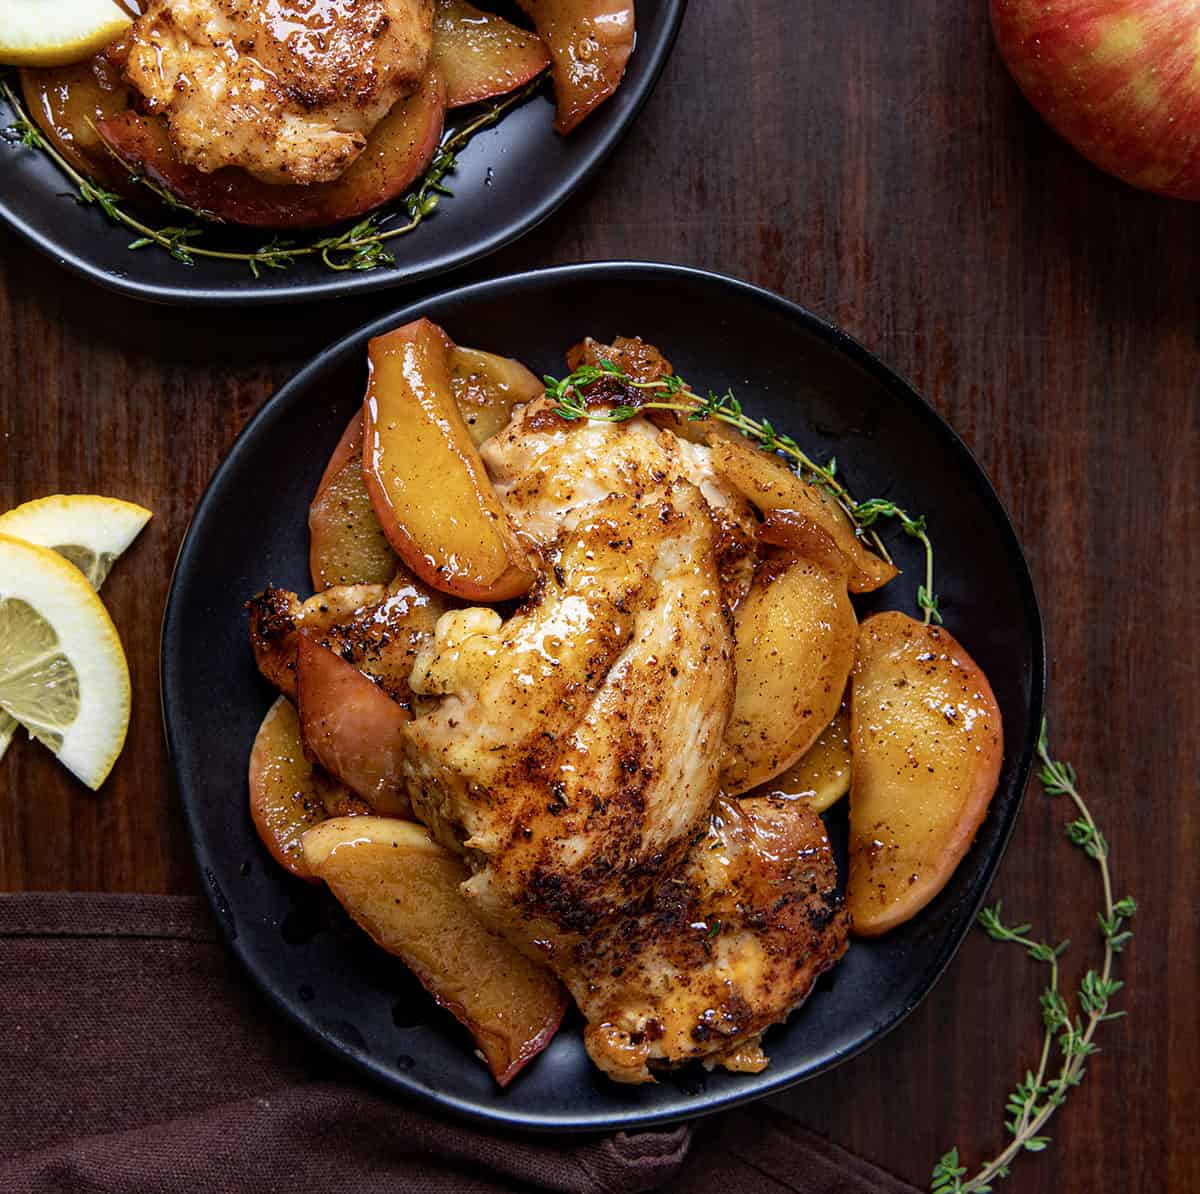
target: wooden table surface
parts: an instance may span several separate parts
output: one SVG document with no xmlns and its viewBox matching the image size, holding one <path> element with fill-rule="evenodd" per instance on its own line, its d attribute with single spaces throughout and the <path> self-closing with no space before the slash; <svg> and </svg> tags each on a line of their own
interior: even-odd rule
<svg viewBox="0 0 1200 1194">
<path fill-rule="evenodd" d="M 984 2 L 758 0 L 746 5 L 694 3 L 658 90 L 604 174 L 530 237 L 444 284 L 542 265 L 618 256 L 673 261 L 729 272 L 770 288 L 837 322 L 907 375 L 968 442 L 993 480 L 1026 546 L 1047 623 L 1053 748 L 1074 763 L 1112 846 L 1117 888 L 1138 898 L 1137 937 L 1119 965 L 1129 1017 L 1106 1027 L 1086 1082 L 1053 1124 L 1050 1152 L 1021 1160 L 1010 1189 L 1067 1192 L 1200 1189 L 1195 1133 L 1200 1065 L 1197 772 L 1197 415 L 1200 380 L 1200 208 L 1136 193 L 1092 168 L 1049 131 L 1017 93 L 992 46 Z M 100 492 L 143 502 L 156 516 L 104 590 L 132 664 L 135 710 L 125 754 L 99 797 L 81 788 L 42 750 L 20 741 L 0 764 L 0 888 L 191 892 L 198 889 L 165 758 L 157 694 L 157 632 L 173 560 L 198 495 L 246 420 L 313 350 L 405 296 L 386 294 L 303 309 L 199 313 L 147 307 L 92 289 L 3 233 L 0 237 L 0 508 L 54 491 Z M 1040 967 L 975 932 L 932 995 L 894 1035 L 843 1068 L 774 1101 L 785 1112 L 921 1185 L 934 1158 L 954 1142 L 976 1161 L 1003 1144 L 1002 1101 L 1037 1053 Z M 1063 841 L 1066 808 L 1032 791 L 994 888 L 1009 913 L 1053 938 L 1072 937 L 1068 976 L 1097 954 L 1098 883 L 1086 859 Z"/>
</svg>

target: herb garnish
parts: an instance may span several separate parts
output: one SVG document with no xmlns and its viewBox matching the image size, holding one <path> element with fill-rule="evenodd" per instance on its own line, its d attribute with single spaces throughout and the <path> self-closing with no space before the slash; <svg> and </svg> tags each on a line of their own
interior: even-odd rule
<svg viewBox="0 0 1200 1194">
<path fill-rule="evenodd" d="M 1028 1071 L 1007 1099 L 1005 1125 L 1013 1141 L 969 1179 L 955 1147 L 942 1156 L 932 1171 L 932 1194 L 986 1194 L 993 1189 L 992 1183 L 1009 1176 L 1011 1163 L 1022 1152 L 1042 1152 L 1051 1140 L 1040 1132 L 1071 1091 L 1083 1081 L 1086 1059 L 1097 1051 L 1093 1039 L 1100 1023 L 1121 1017 L 1125 1012 L 1108 1010 L 1110 1001 L 1124 985 L 1113 977 L 1114 960 L 1133 935 L 1125 926 L 1137 909 L 1130 896 L 1114 901 L 1107 843 L 1077 788 L 1074 767 L 1050 758 L 1046 724 L 1043 720 L 1037 749 L 1043 765 L 1039 776 L 1047 796 L 1069 796 L 1079 816 L 1065 827 L 1068 839 L 1096 863 L 1101 877 L 1104 909 L 1097 917 L 1104 948 L 1101 968 L 1087 970 L 1076 996 L 1079 1011 L 1073 1013 L 1059 987 L 1059 959 L 1069 942 L 1053 945 L 1030 938 L 1031 924 L 1009 926 L 1002 923 L 1000 901 L 979 913 L 979 924 L 994 940 L 1021 945 L 1032 959 L 1050 966 L 1049 980 L 1040 997 L 1044 1033 L 1037 1071 Z M 1057 1046 L 1057 1072 L 1050 1074 L 1051 1056 Z"/>
<path fill-rule="evenodd" d="M 802 474 L 830 493 L 858 530 L 866 532 L 874 547 L 889 564 L 892 558 L 873 527 L 881 519 L 896 518 L 905 533 L 921 542 L 925 553 L 925 581 L 917 588 L 917 602 L 924 614 L 925 623 L 942 622 L 934 586 L 934 554 L 924 517 L 912 517 L 895 503 L 879 497 L 857 502 L 838 478 L 835 457 L 820 465 L 805 453 L 793 438 L 777 431 L 767 419 L 757 420 L 745 414 L 732 389 L 719 396 L 710 390 L 705 398 L 693 392 L 682 378 L 675 374 L 643 382 L 636 381 L 612 362 L 602 359 L 597 365 L 583 365 L 561 380 L 546 375 L 543 379 L 553 410 L 563 419 L 623 422 L 648 409 L 667 410 L 685 414 L 690 422 L 714 419 L 732 426 L 766 452 L 790 458 Z M 582 391 L 602 380 L 616 381 L 639 392 L 638 400 L 603 408 L 589 406 Z"/>
<path fill-rule="evenodd" d="M 401 212 L 384 210 L 372 213 L 346 230 L 308 242 L 274 237 L 255 251 L 243 252 L 212 249 L 196 243 L 206 230 L 202 222 L 154 227 L 133 216 L 122 206 L 123 196 L 97 186 L 72 166 L 28 117 L 7 78 L 0 78 L 0 89 L 17 116 L 9 131 L 24 147 L 44 151 L 77 187 L 76 199 L 82 204 L 99 206 L 110 220 L 138 234 L 128 246 L 131 251 L 156 246 L 184 265 L 194 265 L 196 257 L 244 262 L 257 279 L 263 269 L 285 270 L 299 258 L 314 257 L 332 271 L 362 271 L 395 264 L 394 256 L 384 248 L 386 242 L 414 231 L 437 208 L 440 198 L 453 196 L 445 181 L 457 165 L 457 155 L 476 133 L 495 124 L 505 112 L 527 98 L 543 85 L 546 75 L 541 75 L 526 87 L 500 100 L 444 139 L 422 179 L 401 201 L 408 222 L 392 227 L 385 226 Z M 130 180 L 146 187 L 171 207 L 198 221 L 222 223 L 185 205 L 148 179 L 131 173 Z"/>
</svg>

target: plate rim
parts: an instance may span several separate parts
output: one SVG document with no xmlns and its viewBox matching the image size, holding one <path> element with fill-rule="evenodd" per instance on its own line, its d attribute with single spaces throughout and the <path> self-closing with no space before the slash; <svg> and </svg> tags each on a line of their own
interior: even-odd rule
<svg viewBox="0 0 1200 1194">
<path fill-rule="evenodd" d="M 254 285 L 233 289 L 209 286 L 194 287 L 140 281 L 100 266 L 64 246 L 17 213 L 0 191 L 0 220 L 26 242 L 72 274 L 109 291 L 154 304 L 187 307 L 256 307 L 328 300 L 410 285 L 475 264 L 526 236 L 548 219 L 599 171 L 631 128 L 652 94 L 675 45 L 689 0 L 662 0 L 664 26 L 662 34 L 647 53 L 644 73 L 631 90 L 629 108 L 609 128 L 593 151 L 553 187 L 519 220 L 509 223 L 465 253 L 457 249 L 424 266 L 401 273 L 384 267 L 358 273 L 349 272 L 295 285 L 270 285 L 270 273 Z M 7 101 L 0 95 L 0 112 L 14 114 Z M 328 226 L 339 228 L 345 221 Z"/>
<path fill-rule="evenodd" d="M 851 335 L 796 302 L 744 280 L 710 270 L 661 262 L 609 260 L 531 270 L 455 287 L 405 303 L 366 322 L 325 347 L 272 394 L 247 423 L 213 473 L 184 532 L 169 583 L 160 635 L 160 703 L 171 774 L 183 808 L 189 842 L 204 891 L 226 944 L 258 991 L 291 1025 L 378 1086 L 486 1126 L 549 1134 L 655 1128 L 682 1122 L 765 1098 L 825 1073 L 876 1044 L 906 1020 L 938 984 L 971 930 L 1007 850 L 1027 793 L 1045 706 L 1047 671 L 1045 629 L 1032 574 L 1014 526 L 987 473 L 946 419 L 902 376 Z M 995 849 L 981 868 L 979 886 L 961 935 L 944 939 L 934 958 L 919 977 L 918 993 L 876 1023 L 862 1039 L 801 1074 L 765 1071 L 761 1083 L 749 1090 L 704 1091 L 685 1108 L 635 1109 L 627 1114 L 511 1111 L 502 1104 L 483 1106 L 473 1100 L 424 1088 L 323 1031 L 276 991 L 275 983 L 245 954 L 199 838 L 200 823 L 192 801 L 183 797 L 177 762 L 177 732 L 168 713 L 175 670 L 167 649 L 175 625 L 177 580 L 195 546 L 194 532 L 228 463 L 251 449 L 259 427 L 288 412 L 295 392 L 307 390 L 311 379 L 337 358 L 357 350 L 372 336 L 426 313 L 432 305 L 517 295 L 565 280 L 580 285 L 595 276 L 631 282 L 686 280 L 725 289 L 783 312 L 845 355 L 929 423 L 973 475 L 984 503 L 994 515 L 1021 594 L 1024 615 L 1031 631 L 1030 724 L 1024 740 L 1014 755 L 1014 799 L 999 827 Z"/>
</svg>

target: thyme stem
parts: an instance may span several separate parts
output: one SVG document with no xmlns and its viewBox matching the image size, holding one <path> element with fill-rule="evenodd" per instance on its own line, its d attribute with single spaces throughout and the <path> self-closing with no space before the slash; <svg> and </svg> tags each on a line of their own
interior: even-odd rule
<svg viewBox="0 0 1200 1194">
<path fill-rule="evenodd" d="M 1022 945 L 1033 959 L 1050 965 L 1050 980 L 1040 999 L 1045 1028 L 1037 1073 L 1028 1073 L 1006 1103 L 1014 1118 L 1006 1123 L 1012 1137 L 1009 1144 L 968 1179 L 956 1147 L 945 1154 L 934 1167 L 931 1190 L 936 1194 L 988 1194 L 994 1182 L 1009 1176 L 1011 1164 L 1020 1153 L 1043 1151 L 1050 1139 L 1040 1133 L 1073 1089 L 1083 1081 L 1086 1059 L 1095 1052 L 1094 1038 L 1100 1024 L 1125 1013 L 1109 1011 L 1109 1003 L 1124 984 L 1113 979 L 1114 959 L 1133 935 L 1124 925 L 1137 911 L 1133 898 L 1113 899 L 1109 848 L 1077 786 L 1072 765 L 1055 761 L 1049 753 L 1046 722 L 1042 724 L 1037 750 L 1043 765 L 1039 777 L 1048 797 L 1066 795 L 1079 815 L 1067 825 L 1067 837 L 1096 863 L 1100 874 L 1104 909 L 1097 919 L 1105 944 L 1100 972 L 1088 969 L 1076 997 L 1080 1011 L 1073 1016 L 1059 990 L 1059 959 L 1068 943 L 1053 947 L 1027 936 L 1032 925 L 1005 926 L 1000 918 L 1000 903 L 980 912 L 980 924 L 993 939 Z M 1063 1059 L 1056 1077 L 1046 1079 L 1055 1040 Z"/>
<path fill-rule="evenodd" d="M 108 218 L 138 235 L 128 247 L 134 250 L 156 245 L 187 266 L 197 258 L 243 262 L 257 278 L 261 269 L 285 269 L 299 258 L 315 257 L 330 271 L 365 270 L 395 264 L 393 257 L 382 248 L 386 242 L 414 231 L 437 207 L 440 197 L 453 195 L 444 182 L 456 166 L 456 155 L 477 132 L 498 122 L 503 114 L 533 94 L 546 81 L 543 73 L 525 87 L 501 99 L 444 139 L 419 184 L 402 202 L 408 221 L 391 228 L 382 227 L 396 212 L 373 213 L 346 230 L 302 245 L 275 237 L 253 253 L 217 249 L 194 243 L 203 232 L 201 225 L 150 226 L 124 209 L 121 195 L 102 189 L 78 171 L 39 130 L 29 117 L 6 77 L 0 77 L 0 89 L 16 115 L 12 129 L 25 147 L 44 151 L 75 186 L 79 203 L 99 205 Z M 205 216 L 168 197 L 159 187 L 138 175 L 132 179 L 149 188 L 172 206 L 200 220 Z"/>
<path fill-rule="evenodd" d="M 934 588 L 934 551 L 923 517 L 914 518 L 890 500 L 876 498 L 858 502 L 836 474 L 836 460 L 819 465 L 789 436 L 776 431 L 767 419 L 757 420 L 746 414 L 731 390 L 720 396 L 710 391 L 705 399 L 695 393 L 677 373 L 648 381 L 637 381 L 609 360 L 601 360 L 598 365 L 583 365 L 563 379 L 545 377 L 546 395 L 552 402 L 554 411 L 565 419 L 623 422 L 646 410 L 661 410 L 684 414 L 691 422 L 712 419 L 728 424 L 768 453 L 785 455 L 832 496 L 857 529 L 889 564 L 893 560 L 873 524 L 881 518 L 895 518 L 907 534 L 921 542 L 925 556 L 925 582 L 918 586 L 917 599 L 926 623 L 942 621 Z M 603 378 L 616 380 L 635 391 L 647 392 L 649 398 L 607 408 L 592 408 L 588 404 L 582 391 Z"/>
</svg>

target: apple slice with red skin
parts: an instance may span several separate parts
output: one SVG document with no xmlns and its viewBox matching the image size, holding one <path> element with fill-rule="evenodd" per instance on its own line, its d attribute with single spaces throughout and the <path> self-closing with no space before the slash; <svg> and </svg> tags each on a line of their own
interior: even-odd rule
<svg viewBox="0 0 1200 1194">
<path fill-rule="evenodd" d="M 361 155 L 335 181 L 307 186 L 281 186 L 264 183 L 235 168 L 228 167 L 206 174 L 177 160 L 163 121 L 128 110 L 97 122 L 100 136 L 128 167 L 159 186 L 191 208 L 231 223 L 264 228 L 323 227 L 357 217 L 403 194 L 430 164 L 440 142 L 445 112 L 445 84 L 435 70 L 428 73 L 415 94 L 399 102 L 373 130 Z"/>
<path fill-rule="evenodd" d="M 520 7 L 531 18 L 540 37 L 550 52 L 557 111 L 555 127 L 559 133 L 568 133 L 615 91 L 621 80 L 635 41 L 635 20 L 633 0 L 518 0 Z"/>
<path fill-rule="evenodd" d="M 517 360 L 455 345 L 450 356 L 450 383 L 453 394 L 473 442 L 478 446 L 508 425 L 515 405 L 527 403 L 545 392 L 545 384 Z"/>
<path fill-rule="evenodd" d="M 299 631 L 296 673 L 300 724 L 305 751 L 333 777 L 370 804 L 375 812 L 392 816 L 410 817 L 411 810 L 401 776 L 403 726 L 413 718 L 410 711 L 393 699 L 364 674 L 322 644 L 316 631 Z"/>
<path fill-rule="evenodd" d="M 328 463 L 309 509 L 308 521 L 310 536 L 310 571 L 314 588 L 319 591 L 338 585 L 388 582 L 397 573 L 398 561 L 381 528 L 362 477 L 362 409 L 351 420 Z"/>
<path fill-rule="evenodd" d="M 432 62 L 446 82 L 446 103 L 448 108 L 454 108 L 507 94 L 533 79 L 550 65 L 550 57 L 544 45 L 535 33 L 517 26 L 495 14 L 483 12 L 463 0 L 436 0 Z"/>
<path fill-rule="evenodd" d="M 764 514 L 764 523 L 759 535 L 764 541 L 797 550 L 795 543 L 812 540 L 812 532 L 823 531 L 849 562 L 848 587 L 852 593 L 873 592 L 897 576 L 899 570 L 867 548 L 847 514 L 827 491 L 797 475 L 781 459 L 750 444 L 745 438 L 714 421 L 705 433 L 714 468 Z M 706 428 L 707 420 L 696 423 Z"/>
<path fill-rule="evenodd" d="M 369 379 L 364 408 L 363 476 L 382 529 L 403 563 L 430 586 L 470 601 L 490 603 L 515 598 L 530 590 L 535 574 L 498 500 L 454 396 L 450 375 L 452 343 L 441 328 L 422 318 L 369 341 Z"/>
<path fill-rule="evenodd" d="M 851 739 L 850 836 L 847 904 L 858 936 L 877 936 L 912 918 L 943 888 L 972 843 L 995 791 L 1003 756 L 1003 735 L 1000 711 L 986 676 L 949 632 L 892 610 L 866 618 L 860 626 L 851 689 Z"/>
<path fill-rule="evenodd" d="M 355 817 L 327 821 L 306 833 L 302 846 L 307 866 L 324 881 L 355 922 L 382 948 L 404 961 L 435 1000 L 470 1031 L 495 1080 L 503 1087 L 549 1043 L 559 1026 L 567 1004 L 566 993 L 551 973 L 482 925 L 460 889 L 470 873 L 461 860 L 433 840 L 422 825 L 380 817 Z"/>
<path fill-rule="evenodd" d="M 280 695 L 265 716 L 252 747 L 248 775 L 251 817 L 261 841 L 278 863 L 293 874 L 309 882 L 317 882 L 304 860 L 301 839 L 308 830 L 328 818 L 367 814 L 371 807 L 314 766 L 304 754 L 298 715 L 290 700 Z"/>
</svg>

